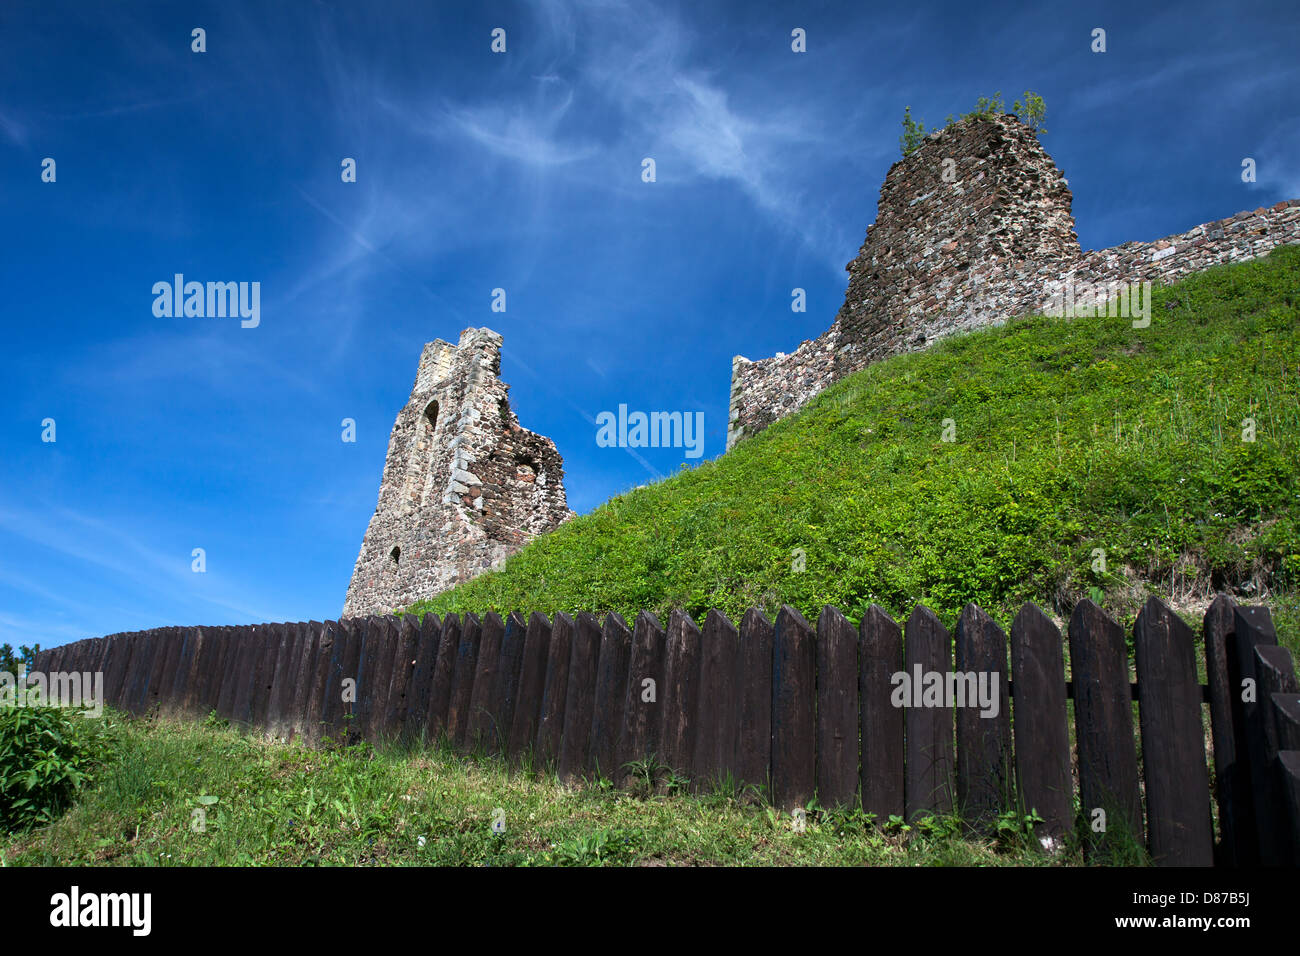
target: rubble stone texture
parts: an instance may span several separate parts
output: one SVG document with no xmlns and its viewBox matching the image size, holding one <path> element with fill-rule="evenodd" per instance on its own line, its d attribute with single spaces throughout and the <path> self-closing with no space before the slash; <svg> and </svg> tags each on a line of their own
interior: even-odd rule
<svg viewBox="0 0 1300 956">
<path fill-rule="evenodd" d="M 499 564 L 531 538 L 574 516 L 566 504 L 562 459 L 552 441 L 521 427 L 507 400 L 508 386 L 499 379 L 502 336 L 488 328 L 463 330 L 457 346 L 438 340 L 424 345 L 411 398 L 398 415 L 391 434 L 376 510 L 369 524 L 344 602 L 343 617 L 385 613 L 435 595 Z"/>
<path fill-rule="evenodd" d="M 877 217 L 856 257 L 846 267 L 850 277 L 845 300 L 831 328 L 816 339 L 805 341 L 794 352 L 755 362 L 739 355 L 733 359 L 727 448 L 793 412 L 834 381 L 886 357 L 927 347 L 943 335 L 1000 324 L 1013 317 L 1043 310 L 1060 283 L 1171 281 L 1210 266 L 1266 255 L 1273 247 L 1300 242 L 1300 199 L 1246 212 L 1153 242 L 1128 242 L 1110 249 L 1082 253 L 1075 231 L 1068 184 L 1033 132 L 1012 115 L 965 120 L 930 135 L 917 150 L 891 167 L 880 193 Z"/>
</svg>

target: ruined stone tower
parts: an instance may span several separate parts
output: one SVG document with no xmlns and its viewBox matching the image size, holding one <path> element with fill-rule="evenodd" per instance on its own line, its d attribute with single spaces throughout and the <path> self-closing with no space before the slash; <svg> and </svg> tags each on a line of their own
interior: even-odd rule
<svg viewBox="0 0 1300 956">
<path fill-rule="evenodd" d="M 521 427 L 507 400 L 508 386 L 499 379 L 502 337 L 488 328 L 463 330 L 458 346 L 439 340 L 424 345 L 410 399 L 398 415 L 390 438 L 377 507 L 367 529 L 346 596 L 342 615 L 347 617 L 386 612 L 432 596 L 497 565 L 535 535 L 550 530 L 574 514 L 566 507 L 562 460 L 552 441 Z"/>
<path fill-rule="evenodd" d="M 1294 200 L 1244 213 L 1153 242 L 1128 242 L 1110 249 L 1082 253 L 1075 230 L 1069 184 L 1030 128 L 1009 114 L 968 118 L 927 136 L 919 148 L 891 166 L 880 192 L 876 216 L 856 257 L 845 268 L 850 274 L 845 300 L 831 327 L 815 339 L 803 342 L 794 352 L 756 361 L 733 357 L 727 448 L 793 412 L 834 381 L 892 355 L 924 348 L 946 335 L 998 324 L 1042 309 L 1057 285 L 1065 281 L 1104 282 L 1171 281 L 1211 265 L 1265 255 L 1275 246 L 1300 242 L 1300 203 Z"/>
</svg>

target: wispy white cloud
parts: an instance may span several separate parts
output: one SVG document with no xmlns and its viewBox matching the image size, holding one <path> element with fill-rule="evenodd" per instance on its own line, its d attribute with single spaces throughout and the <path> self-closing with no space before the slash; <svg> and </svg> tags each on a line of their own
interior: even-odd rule
<svg viewBox="0 0 1300 956">
<path fill-rule="evenodd" d="M 639 162 L 645 155 L 656 159 L 659 183 L 677 186 L 710 181 L 734 184 L 768 217 L 790 231 L 838 272 L 851 250 L 842 230 L 807 202 L 814 162 L 849 155 L 842 134 L 842 117 L 827 116 L 805 99 L 797 99 L 760 74 L 740 75 L 731 81 L 748 93 L 746 104 L 739 104 L 691 28 L 664 8 L 614 1 L 540 4 L 539 29 L 528 52 L 511 53 L 536 60 L 532 84 L 518 84 L 514 93 L 489 88 L 480 95 L 428 103 L 381 90 L 375 102 L 413 133 L 452 149 L 469 145 L 516 167 L 501 174 L 516 178 L 520 165 L 539 175 L 564 176 L 588 189 L 632 195 L 639 185 Z M 529 180 L 534 204 L 540 206 L 546 191 L 545 179 Z M 575 46 L 575 33 L 585 40 Z"/>
<path fill-rule="evenodd" d="M 0 643 L 8 643 L 15 647 L 40 645 L 44 649 L 93 636 L 104 636 L 95 633 L 92 626 L 63 623 L 44 617 L 27 617 L 0 612 Z M 141 627 L 160 627 L 155 621 Z"/>
<path fill-rule="evenodd" d="M 538 109 L 536 104 L 503 106 L 494 104 L 448 108 L 443 115 L 453 132 L 457 132 L 497 156 L 521 163 L 544 166 L 555 166 L 578 162 L 595 156 L 599 148 L 593 143 L 580 141 L 571 143 L 562 141 L 557 134 L 557 129 L 572 106 L 574 95 L 571 88 L 563 91 L 558 102 Z M 546 90 L 561 84 L 557 76 L 538 77 L 538 90 Z"/>
<path fill-rule="evenodd" d="M 26 125 L 8 113 L 0 113 L 0 129 L 16 145 L 23 147 L 27 146 L 28 136 Z"/>
<path fill-rule="evenodd" d="M 243 596 L 250 592 L 246 584 L 229 580 L 217 570 L 209 569 L 203 576 L 203 589 L 194 588 L 199 579 L 190 569 L 189 556 L 164 552 L 140 540 L 136 534 L 105 521 L 64 507 L 46 505 L 23 511 L 0 510 L 0 528 L 78 563 L 107 571 L 129 582 L 141 592 L 154 594 L 169 603 L 180 590 L 190 599 L 248 619 L 270 620 L 268 607 L 248 605 Z"/>
</svg>

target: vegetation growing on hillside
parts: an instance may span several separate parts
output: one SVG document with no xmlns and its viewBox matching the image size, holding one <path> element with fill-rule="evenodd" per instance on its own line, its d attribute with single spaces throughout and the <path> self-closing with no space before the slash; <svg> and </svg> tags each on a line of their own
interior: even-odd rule
<svg viewBox="0 0 1300 956">
<path fill-rule="evenodd" d="M 1027 822 L 1007 812 L 987 837 L 972 837 L 955 818 L 876 821 L 860 810 L 820 810 L 812 803 L 797 827 L 792 816 L 723 789 L 700 795 L 619 791 L 604 783 L 575 787 L 558 787 L 553 776 L 508 771 L 500 758 L 464 757 L 444 747 L 353 746 L 312 752 L 299 745 L 270 744 L 221 726 L 126 718 L 111 712 L 105 717 L 121 737 L 120 753 L 66 815 L 41 830 L 0 837 L 0 865 L 583 865 L 1030 865 L 1082 863 L 1078 839 L 1060 856 L 1048 857 L 1036 846 Z"/>
<path fill-rule="evenodd" d="M 1134 614 L 1147 593 L 1193 603 L 1222 588 L 1250 600 L 1267 596 L 1283 614 L 1283 639 L 1294 644 L 1292 608 L 1300 578 L 1300 247 L 1284 247 L 1262 260 L 1208 270 L 1171 287 L 1155 287 L 1150 328 L 1136 329 L 1125 318 L 1021 319 L 999 328 L 947 338 L 930 349 L 880 362 L 826 389 L 798 414 L 776 423 L 718 459 L 617 498 L 531 542 L 502 567 L 412 608 L 415 612 L 614 611 L 624 615 L 683 607 L 699 620 L 712 607 L 737 617 L 751 604 L 772 613 L 787 602 L 812 619 L 826 603 L 857 617 L 874 601 L 899 619 L 924 602 L 951 627 L 965 602 L 977 602 L 1005 626 L 1026 599 L 1066 614 L 1082 596 L 1092 596 L 1120 618 Z M 945 420 L 951 420 L 956 441 L 943 441 Z"/>
<path fill-rule="evenodd" d="M 59 817 L 82 789 L 92 782 L 94 771 L 111 753 L 110 736 L 105 732 L 103 723 L 57 707 L 41 705 L 36 691 L 8 687 L 8 695 L 21 695 L 22 700 L 6 700 L 0 707 L 0 832 L 21 831 L 47 824 Z"/>
<path fill-rule="evenodd" d="M 1045 104 L 1042 97 L 1032 91 L 1026 90 L 1023 95 L 1025 100 L 1016 100 L 1011 111 L 1023 123 L 1037 133 L 1046 133 L 1045 121 Z M 904 157 L 915 151 L 923 142 L 926 136 L 937 130 L 926 130 L 923 120 L 913 120 L 907 105 L 902 123 L 904 131 L 900 139 L 900 148 Z M 974 117 L 988 117 L 1006 112 L 1000 91 L 990 97 L 980 97 L 972 111 L 955 118 L 949 113 L 943 128 L 947 127 Z"/>
</svg>

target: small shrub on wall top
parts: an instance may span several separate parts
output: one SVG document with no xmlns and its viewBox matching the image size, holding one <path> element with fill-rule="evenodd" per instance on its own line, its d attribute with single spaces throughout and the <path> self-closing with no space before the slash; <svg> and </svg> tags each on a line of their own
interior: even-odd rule
<svg viewBox="0 0 1300 956">
<path fill-rule="evenodd" d="M 900 148 L 904 157 L 917 150 L 924 140 L 926 133 L 923 121 L 914 121 L 910 114 L 910 105 L 905 110 L 903 121 L 904 132 L 900 139 Z"/>
<path fill-rule="evenodd" d="M 1016 99 L 1010 112 L 1036 133 L 1047 133 L 1043 124 L 1045 116 L 1045 103 L 1042 97 L 1035 92 L 1027 90 L 1023 94 L 1023 99 Z M 990 97 L 979 97 L 973 110 L 956 118 L 949 114 L 942 129 L 972 118 L 989 118 L 1006 112 L 1001 92 L 997 91 Z M 900 150 L 905 158 L 921 146 L 928 132 L 922 121 L 912 119 L 909 105 L 905 110 L 903 121 L 903 134 L 900 138 Z"/>
</svg>

